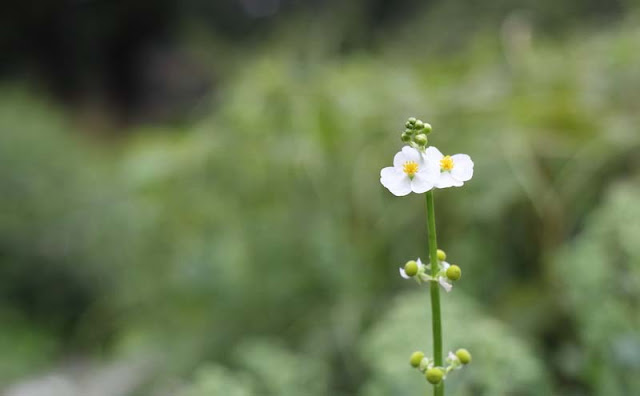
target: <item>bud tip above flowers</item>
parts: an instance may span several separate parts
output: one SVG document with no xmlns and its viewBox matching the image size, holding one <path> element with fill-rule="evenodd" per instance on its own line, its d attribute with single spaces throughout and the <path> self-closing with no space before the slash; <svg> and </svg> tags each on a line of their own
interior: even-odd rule
<svg viewBox="0 0 640 396">
<path fill-rule="evenodd" d="M 439 261 L 443 261 L 446 260 L 446 254 L 443 250 L 439 249 L 437 251 L 437 256 Z"/>
<path fill-rule="evenodd" d="M 426 135 L 422 133 L 420 133 L 414 137 L 414 142 L 420 146 L 424 147 L 425 146 L 427 145 L 428 141 L 428 139 Z"/>
</svg>

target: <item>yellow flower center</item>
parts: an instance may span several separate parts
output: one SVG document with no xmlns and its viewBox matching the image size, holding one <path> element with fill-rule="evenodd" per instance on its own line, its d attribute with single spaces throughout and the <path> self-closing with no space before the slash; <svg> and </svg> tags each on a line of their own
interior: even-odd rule
<svg viewBox="0 0 640 396">
<path fill-rule="evenodd" d="M 451 156 L 448 155 L 446 156 L 440 160 L 440 163 L 441 171 L 449 171 L 453 169 L 454 165 L 453 158 L 452 160 Z"/>
<path fill-rule="evenodd" d="M 418 172 L 419 168 L 419 164 L 414 161 L 408 161 L 404 163 L 403 168 L 404 173 L 405 173 L 410 177 L 412 177 Z"/>
</svg>

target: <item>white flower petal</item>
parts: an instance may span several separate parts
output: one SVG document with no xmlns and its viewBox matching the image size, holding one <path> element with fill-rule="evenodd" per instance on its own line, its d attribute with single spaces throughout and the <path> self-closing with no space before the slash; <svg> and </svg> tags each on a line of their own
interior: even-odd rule
<svg viewBox="0 0 640 396">
<path fill-rule="evenodd" d="M 440 161 L 430 160 L 425 157 L 425 161 L 423 167 L 424 172 L 427 174 L 429 178 L 435 182 L 440 176 L 441 172 Z"/>
<path fill-rule="evenodd" d="M 389 190 L 390 192 L 396 196 L 404 196 L 408 195 L 411 191 L 411 181 L 408 177 L 404 177 L 398 184 L 387 186 L 386 186 Z"/>
<path fill-rule="evenodd" d="M 410 279 L 410 278 L 406 273 L 402 267 L 400 267 L 399 270 L 399 272 L 401 276 L 402 277 L 406 279 Z"/>
<path fill-rule="evenodd" d="M 421 361 L 419 366 L 420 370 L 424 371 L 432 366 L 432 364 L 429 358 L 425 357 L 421 360 Z"/>
<path fill-rule="evenodd" d="M 439 277 L 438 280 L 438 282 L 443 288 L 446 292 L 450 292 L 452 288 L 452 284 L 448 283 L 445 277 Z"/>
<path fill-rule="evenodd" d="M 380 180 L 381 184 L 389 190 L 393 194 L 397 196 L 405 196 L 411 192 L 411 181 L 409 177 L 400 170 L 396 168 L 392 167 L 386 167 L 381 170 L 381 176 Z"/>
<path fill-rule="evenodd" d="M 393 160 L 394 167 L 398 168 L 401 170 L 404 164 L 409 161 L 413 161 L 420 164 L 422 162 L 422 158 L 420 152 L 414 148 L 408 146 L 404 146 L 394 157 L 394 162 Z"/>
<path fill-rule="evenodd" d="M 399 184 L 400 180 L 405 174 L 401 171 L 400 171 L 394 167 L 386 167 L 381 170 L 380 175 L 381 176 L 380 181 L 383 186 L 387 187 L 390 185 Z"/>
<path fill-rule="evenodd" d="M 412 191 L 419 194 L 424 193 L 430 190 L 434 187 L 435 179 L 429 176 L 428 172 L 424 171 L 416 173 L 411 181 L 411 187 Z"/>
<path fill-rule="evenodd" d="M 440 160 L 445 156 L 434 146 L 431 146 L 426 149 L 424 156 L 428 162 L 430 162 L 436 164 L 438 169 L 440 168 L 440 163 L 439 165 Z"/>
<path fill-rule="evenodd" d="M 399 151 L 394 157 L 393 162 L 394 167 L 400 169 L 398 170 L 402 170 L 403 165 L 408 161 L 409 161 L 403 151 Z"/>
<path fill-rule="evenodd" d="M 447 262 L 445 261 L 443 261 L 440 263 L 442 270 L 446 271 L 449 267 L 451 265 Z"/>
<path fill-rule="evenodd" d="M 404 146 L 402 149 L 402 153 L 403 153 L 407 161 L 413 161 L 417 163 L 421 163 L 423 159 L 421 153 L 416 149 L 409 146 Z"/>
<path fill-rule="evenodd" d="M 416 262 L 417 263 L 419 268 L 423 268 L 424 266 L 424 265 L 419 257 L 418 259 L 417 257 Z"/>
<path fill-rule="evenodd" d="M 456 186 L 454 187 L 459 187 L 465 184 L 461 181 L 454 178 L 453 177 L 449 171 L 444 171 L 446 172 L 441 172 L 439 178 L 435 184 L 436 189 L 437 188 L 446 188 Z"/>
<path fill-rule="evenodd" d="M 474 163 L 468 155 L 464 154 L 456 154 L 451 157 L 454 163 L 454 167 L 451 171 L 451 175 L 456 179 L 464 182 L 469 180 L 472 178 L 473 174 Z"/>
</svg>

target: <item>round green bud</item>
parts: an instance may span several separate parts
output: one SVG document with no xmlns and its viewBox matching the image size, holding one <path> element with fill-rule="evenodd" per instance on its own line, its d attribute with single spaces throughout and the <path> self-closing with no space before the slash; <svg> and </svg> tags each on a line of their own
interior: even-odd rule
<svg viewBox="0 0 640 396">
<path fill-rule="evenodd" d="M 405 129 L 404 133 L 409 134 L 407 135 L 412 135 L 416 132 L 412 129 L 409 128 Z"/>
<path fill-rule="evenodd" d="M 428 123 L 424 123 L 423 127 L 421 132 L 425 134 L 428 134 L 432 132 L 432 126 Z"/>
<path fill-rule="evenodd" d="M 414 117 L 409 117 L 407 121 L 407 123 L 411 125 L 413 127 L 416 123 L 417 119 Z"/>
<path fill-rule="evenodd" d="M 446 272 L 446 276 L 449 280 L 454 281 L 456 281 L 460 279 L 461 275 L 461 270 L 459 266 L 455 265 L 451 265 L 447 268 Z"/>
<path fill-rule="evenodd" d="M 421 362 L 424 357 L 424 353 L 420 351 L 415 351 L 417 352 L 413 352 L 410 358 L 410 365 L 415 368 L 419 367 Z"/>
<path fill-rule="evenodd" d="M 412 260 L 407 262 L 404 267 L 404 270 L 407 276 L 411 277 L 415 276 L 418 272 L 418 266 L 417 262 Z"/>
<path fill-rule="evenodd" d="M 414 137 L 415 144 L 416 143 L 421 146 L 426 146 L 426 145 L 428 141 L 427 136 L 424 134 L 419 134 Z"/>
<path fill-rule="evenodd" d="M 455 353 L 458 358 L 462 364 L 466 364 L 465 365 L 470 363 L 472 359 L 471 355 L 468 350 L 461 348 L 462 349 L 458 349 Z"/>
<path fill-rule="evenodd" d="M 446 254 L 443 250 L 439 249 L 437 251 L 437 257 L 439 261 L 443 261 L 446 260 Z"/>
<path fill-rule="evenodd" d="M 430 368 L 426 371 L 425 376 L 428 382 L 434 385 L 435 385 L 439 384 L 442 380 L 444 375 L 443 370 L 437 367 L 432 367 L 434 368 Z"/>
<path fill-rule="evenodd" d="M 406 143 L 410 141 L 411 141 L 411 134 L 408 134 L 407 132 L 403 132 L 401 136 L 401 140 Z"/>
<path fill-rule="evenodd" d="M 416 120 L 415 125 L 415 129 L 420 130 L 424 128 L 424 123 L 420 120 Z"/>
</svg>

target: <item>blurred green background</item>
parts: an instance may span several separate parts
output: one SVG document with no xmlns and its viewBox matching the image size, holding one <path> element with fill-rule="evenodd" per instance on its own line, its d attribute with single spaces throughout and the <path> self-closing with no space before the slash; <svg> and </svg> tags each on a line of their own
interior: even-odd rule
<svg viewBox="0 0 640 396">
<path fill-rule="evenodd" d="M 412 350 L 431 351 L 428 291 L 400 278 L 397 268 L 410 258 L 427 257 L 424 196 L 394 197 L 379 184 L 379 170 L 392 162 L 406 117 L 416 116 L 435 126 L 429 142 L 447 153 L 467 152 L 475 161 L 475 177 L 462 188 L 436 191 L 439 244 L 465 273 L 453 292 L 444 296 L 445 350 L 467 347 L 475 362 L 447 380 L 449 395 L 640 395 L 640 14 L 634 1 L 395 1 L 165 0 L 132 5 L 128 2 L 70 1 L 54 4 L 26 1 L 0 16 L 2 54 L 0 102 L 0 388 L 5 396 L 424 395 L 427 382 L 407 365 Z"/>
</svg>

